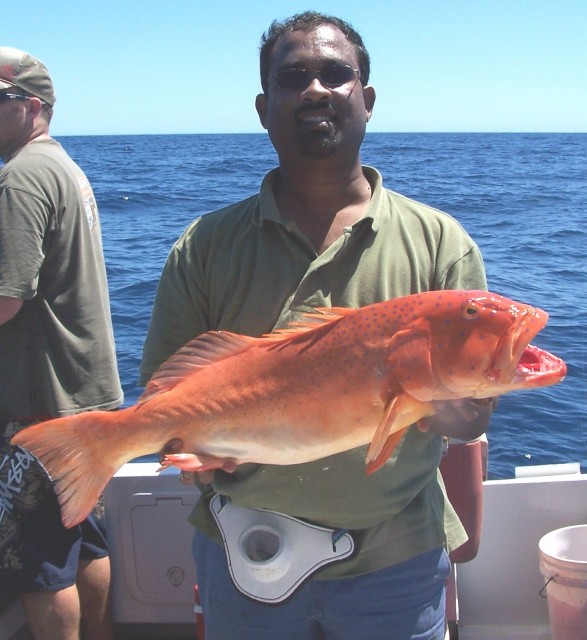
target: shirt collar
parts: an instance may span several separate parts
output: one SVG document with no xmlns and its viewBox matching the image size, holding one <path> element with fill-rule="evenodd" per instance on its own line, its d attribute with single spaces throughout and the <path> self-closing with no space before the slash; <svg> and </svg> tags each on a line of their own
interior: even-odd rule
<svg viewBox="0 0 587 640">
<path fill-rule="evenodd" d="M 274 194 L 274 184 L 276 180 L 279 169 L 275 168 L 266 174 L 262 182 L 259 195 L 259 206 L 255 218 L 255 222 L 259 227 L 266 221 L 271 221 L 288 228 L 294 223 L 284 218 L 280 212 Z M 372 193 L 371 200 L 363 218 L 357 224 L 362 223 L 362 220 L 370 219 L 373 230 L 376 231 L 379 226 L 380 207 L 379 205 L 381 198 L 383 188 L 382 183 L 382 177 L 378 170 L 369 166 L 363 165 L 363 172 L 370 183 L 372 188 Z"/>
</svg>

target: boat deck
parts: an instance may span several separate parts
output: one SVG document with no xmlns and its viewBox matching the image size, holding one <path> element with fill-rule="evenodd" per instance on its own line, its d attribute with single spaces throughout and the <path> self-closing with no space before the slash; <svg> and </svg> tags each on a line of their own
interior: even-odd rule
<svg viewBox="0 0 587 640">
<path fill-rule="evenodd" d="M 456 565 L 456 606 L 458 626 L 454 625 L 451 640 L 551 640 L 547 601 L 541 594 L 544 583 L 539 567 L 538 542 L 543 535 L 558 528 L 587 523 L 587 474 L 524 478 L 484 482 L 482 536 L 478 555 L 472 561 Z M 113 608 L 117 640 L 149 640 L 170 638 L 193 640 L 197 637 L 194 610 L 194 594 L 195 570 L 190 552 L 193 529 L 186 519 L 197 498 L 193 489 L 184 487 L 172 476 L 154 473 L 158 464 L 137 463 L 126 466 L 110 483 L 106 496 L 113 577 Z M 17 602 L 5 603 L 0 615 L 0 640 L 32 640 L 23 625 L 24 617 Z"/>
</svg>

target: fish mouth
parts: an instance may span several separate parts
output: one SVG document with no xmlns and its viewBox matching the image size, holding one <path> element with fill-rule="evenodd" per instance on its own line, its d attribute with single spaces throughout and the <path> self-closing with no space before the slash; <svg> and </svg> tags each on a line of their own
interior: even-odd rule
<svg viewBox="0 0 587 640">
<path fill-rule="evenodd" d="M 540 379 L 541 384 L 548 384 L 547 381 L 553 378 L 560 379 L 566 375 L 566 365 L 563 360 L 544 350 L 530 343 L 525 349 L 517 365 L 513 379 L 515 383 L 519 382 L 527 386 L 529 381 Z"/>
<path fill-rule="evenodd" d="M 566 373 L 566 365 L 561 359 L 546 351 L 530 343 L 545 326 L 549 315 L 541 309 L 530 307 L 523 309 L 516 308 L 510 309 L 516 320 L 501 338 L 494 361 L 486 372 L 487 378 L 493 382 L 513 388 L 522 388 L 546 386 L 562 379 Z"/>
</svg>

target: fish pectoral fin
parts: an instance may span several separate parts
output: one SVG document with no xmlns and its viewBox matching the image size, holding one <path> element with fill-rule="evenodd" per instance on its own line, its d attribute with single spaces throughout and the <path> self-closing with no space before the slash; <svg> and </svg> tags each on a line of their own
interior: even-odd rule
<svg viewBox="0 0 587 640">
<path fill-rule="evenodd" d="M 388 451 L 387 443 L 393 434 L 401 432 L 403 436 L 403 431 L 401 423 L 396 430 L 395 427 L 401 412 L 401 407 L 403 403 L 401 395 L 396 395 L 390 399 L 385 408 L 384 414 L 378 425 L 368 450 L 366 459 L 367 467 L 367 473 L 369 474 L 379 468 L 391 454 L 392 450 Z M 394 449 L 398 442 L 392 443 Z M 383 452 L 385 452 L 385 458 L 381 459 Z"/>
<path fill-rule="evenodd" d="M 368 450 L 366 460 L 366 471 L 369 475 L 381 467 L 391 455 L 399 443 L 409 426 L 425 416 L 430 415 L 433 411 L 430 403 L 421 402 L 406 394 L 399 394 L 390 399 L 386 407 L 382 418 L 377 428 Z"/>
<path fill-rule="evenodd" d="M 408 428 L 409 427 L 404 427 L 388 436 L 379 454 L 372 460 L 367 459 L 366 470 L 366 474 L 369 475 L 378 470 L 392 454 L 395 449 L 403 437 Z"/>
<path fill-rule="evenodd" d="M 169 454 L 165 455 L 161 464 L 161 468 L 164 469 L 170 466 L 175 466 L 183 471 L 200 472 L 208 470 L 221 469 L 231 474 L 236 468 L 237 464 L 236 460 L 229 458 L 223 458 L 205 454 L 181 453 L 176 454 Z"/>
</svg>

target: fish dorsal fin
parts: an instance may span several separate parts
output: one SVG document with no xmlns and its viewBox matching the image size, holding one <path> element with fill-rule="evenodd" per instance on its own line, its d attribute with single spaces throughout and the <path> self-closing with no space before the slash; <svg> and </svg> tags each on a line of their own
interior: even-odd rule
<svg viewBox="0 0 587 640">
<path fill-rule="evenodd" d="M 317 307 L 314 311 L 303 314 L 300 320 L 290 322 L 286 327 L 277 329 L 271 333 L 262 335 L 263 339 L 274 340 L 283 340 L 284 336 L 292 337 L 293 335 L 306 333 L 306 331 L 332 324 L 349 314 L 357 311 L 356 309 L 339 307 Z"/>
<path fill-rule="evenodd" d="M 181 348 L 158 369 L 148 383 L 143 394 L 139 399 L 140 403 L 157 394 L 170 390 L 194 373 L 210 365 L 247 350 L 253 345 L 268 341 L 285 343 L 296 335 L 304 334 L 310 330 L 329 325 L 357 310 L 340 307 L 318 307 L 313 312 L 305 313 L 301 320 L 290 323 L 287 327 L 256 338 L 224 331 L 211 331 L 197 337 Z"/>
<path fill-rule="evenodd" d="M 148 383 L 138 402 L 143 402 L 154 395 L 170 390 L 194 373 L 210 365 L 247 350 L 260 339 L 223 331 L 212 331 L 201 335 L 187 343 L 165 362 L 161 366 L 155 373 Z"/>
</svg>

